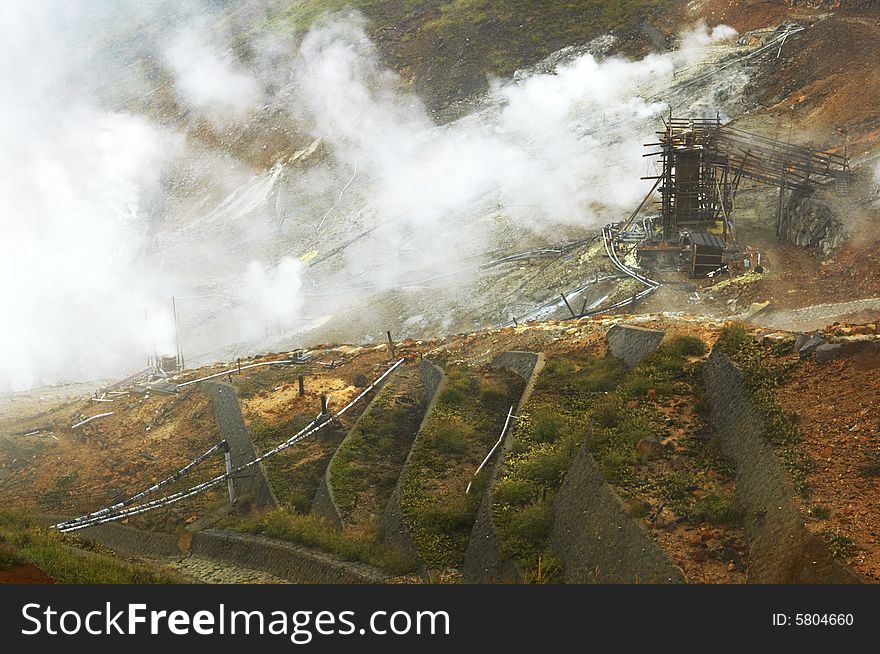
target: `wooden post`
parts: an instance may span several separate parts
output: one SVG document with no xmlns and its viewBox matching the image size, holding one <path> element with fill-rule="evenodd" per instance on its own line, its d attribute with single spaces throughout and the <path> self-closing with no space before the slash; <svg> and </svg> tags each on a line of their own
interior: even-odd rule
<svg viewBox="0 0 880 654">
<path fill-rule="evenodd" d="M 564 293 L 561 293 L 561 297 L 563 300 L 566 306 L 571 314 L 572 318 L 577 318 L 576 314 L 575 313 L 569 303 Z"/>
<path fill-rule="evenodd" d="M 328 397 L 325 395 L 321 395 L 321 414 L 322 416 L 327 415 L 328 411 Z"/>
<path fill-rule="evenodd" d="M 304 376 L 299 374 L 298 379 L 299 395 L 300 397 L 304 396 Z"/>
<path fill-rule="evenodd" d="M 241 372 L 241 358 L 239 357 L 237 361 L 238 367 L 238 373 L 240 376 Z"/>
<path fill-rule="evenodd" d="M 392 357 L 396 356 L 396 352 L 393 340 L 390 331 L 387 331 L 387 337 L 389 345 L 390 352 L 392 356 Z"/>
</svg>

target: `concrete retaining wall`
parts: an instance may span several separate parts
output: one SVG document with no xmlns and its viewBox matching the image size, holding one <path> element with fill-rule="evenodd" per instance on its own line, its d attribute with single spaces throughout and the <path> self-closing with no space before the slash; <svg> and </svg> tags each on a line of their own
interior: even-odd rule
<svg viewBox="0 0 880 654">
<path fill-rule="evenodd" d="M 389 577 L 380 570 L 363 564 L 341 561 L 325 553 L 293 544 L 253 535 L 216 530 L 209 530 L 193 534 L 192 555 L 229 563 L 266 572 L 297 583 L 333 583 L 342 584 L 381 583 Z"/>
<path fill-rule="evenodd" d="M 582 446 L 567 472 L 553 506 L 554 517 L 551 538 L 554 549 L 564 563 L 566 582 L 571 583 L 680 583 L 684 581 L 683 573 L 628 513 L 624 504 L 605 480 L 600 468 L 586 447 Z"/>
<path fill-rule="evenodd" d="M 381 518 L 380 525 L 380 537 L 383 542 L 413 560 L 418 562 L 420 570 L 424 571 L 424 564 L 418 556 L 418 550 L 406 525 L 400 503 L 400 476 Z M 446 383 L 447 378 L 442 369 L 425 359 L 420 366 L 420 376 L 425 388 L 427 403 L 426 410 L 401 471 L 401 477 L 410 463 L 412 451 L 419 439 L 443 388 Z"/>
<path fill-rule="evenodd" d="M 344 525 L 342 513 L 335 499 L 330 478 L 331 467 L 339 451 L 350 439 L 362 421 L 369 416 L 379 395 L 378 390 L 366 408 L 361 414 L 331 457 L 323 474 L 311 506 L 311 512 L 324 518 L 337 529 L 341 530 Z M 401 369 L 399 367 L 383 384 L 379 389 L 384 388 L 385 384 L 392 383 L 398 376 Z"/>
<path fill-rule="evenodd" d="M 340 510 L 334 500 L 328 479 L 329 471 L 329 464 L 324 474 L 321 478 L 320 482 L 311 506 L 311 513 L 324 517 L 335 529 L 340 530 L 343 528 L 343 523 Z"/>
<path fill-rule="evenodd" d="M 611 354 L 621 359 L 631 368 L 636 367 L 644 357 L 655 351 L 660 345 L 665 335 L 665 332 L 635 326 L 618 324 L 611 327 L 606 334 L 606 337 Z"/>
<path fill-rule="evenodd" d="M 492 507 L 494 499 L 494 488 L 498 480 L 505 461 L 512 447 L 514 438 L 514 427 L 508 431 L 497 455 L 490 480 L 480 506 L 475 523 L 470 536 L 462 571 L 466 581 L 476 583 L 507 582 L 519 582 L 523 578 L 512 561 L 501 559 L 501 545 L 492 516 Z M 517 414 L 522 410 L 531 394 L 544 363 L 544 356 L 538 353 L 512 351 L 502 353 L 493 360 L 491 367 L 509 369 L 527 382 L 516 409 Z"/>
<path fill-rule="evenodd" d="M 786 484 L 784 473 L 772 448 L 762 437 L 763 421 L 747 390 L 742 374 L 726 355 L 714 349 L 704 367 L 704 381 L 711 408 L 711 418 L 721 442 L 722 452 L 736 464 L 737 494 L 744 514 L 746 535 L 749 542 L 749 581 L 753 583 L 852 583 L 858 581 L 857 576 L 832 558 L 825 542 L 808 531 Z"/>
<path fill-rule="evenodd" d="M 158 558 L 179 558 L 182 554 L 178 546 L 178 537 L 172 533 L 147 531 L 112 522 L 80 530 L 76 534 L 84 538 L 121 554 L 135 556 L 144 556 Z"/>
<path fill-rule="evenodd" d="M 222 437 L 229 443 L 233 470 L 255 459 L 257 455 L 249 432 L 244 422 L 239 401 L 233 386 L 222 382 L 212 382 L 211 387 L 212 401 L 216 421 Z M 260 462 L 232 478 L 237 497 L 244 494 L 250 497 L 256 507 L 277 507 L 278 503 L 267 477 L 263 466 Z"/>
<path fill-rule="evenodd" d="M 312 513 L 323 516 L 338 529 L 342 529 L 344 525 L 343 513 L 336 502 L 330 477 L 331 466 L 339 451 L 349 440 L 358 427 L 359 423 L 368 416 L 373 409 L 378 393 L 358 419 L 337 449 L 328 464 L 311 507 Z M 440 380 L 443 376 L 442 371 L 431 363 L 423 360 L 419 366 L 419 375 L 424 388 L 423 405 L 428 412 L 439 387 Z M 398 375 L 394 374 L 385 384 L 389 383 Z"/>
</svg>

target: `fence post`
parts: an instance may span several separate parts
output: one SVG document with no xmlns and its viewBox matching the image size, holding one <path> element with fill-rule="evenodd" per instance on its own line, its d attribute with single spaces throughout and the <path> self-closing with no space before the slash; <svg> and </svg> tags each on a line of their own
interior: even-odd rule
<svg viewBox="0 0 880 654">
<path fill-rule="evenodd" d="M 391 334 L 390 330 L 386 332 L 389 345 L 390 352 L 393 358 L 394 357 L 396 356 L 396 350 Z"/>
<path fill-rule="evenodd" d="M 231 453 L 228 441 L 224 440 L 223 444 L 226 474 L 230 476 L 227 477 L 227 486 L 230 504 L 233 504 L 235 500 L 235 496 L 233 480 L 231 475 L 232 469 Z"/>
</svg>

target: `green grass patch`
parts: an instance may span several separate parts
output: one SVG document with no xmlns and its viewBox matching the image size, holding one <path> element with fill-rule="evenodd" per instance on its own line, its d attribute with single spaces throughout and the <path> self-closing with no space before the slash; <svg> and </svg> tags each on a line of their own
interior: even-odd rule
<svg viewBox="0 0 880 654">
<path fill-rule="evenodd" d="M 839 531 L 828 531 L 821 534 L 828 545 L 830 553 L 835 558 L 846 558 L 854 555 L 858 549 L 855 542 L 851 538 Z"/>
<path fill-rule="evenodd" d="M 517 403 L 523 388 L 522 380 L 509 371 L 451 366 L 447 368 L 447 382 L 411 454 L 410 463 L 404 471 L 400 481 L 401 506 L 408 527 L 422 559 L 431 570 L 459 565 L 462 561 L 487 481 L 488 470 L 483 472 L 473 481 L 469 494 L 465 492 L 475 470 L 499 437 L 509 408 Z"/>
<path fill-rule="evenodd" d="M 741 520 L 741 509 L 734 492 L 713 489 L 696 501 L 694 509 L 691 515 L 697 522 L 706 522 L 717 525 L 734 524 Z"/>
<path fill-rule="evenodd" d="M 425 405 L 425 398 L 410 396 L 416 391 L 408 389 L 402 382 L 395 380 L 390 382 L 383 388 L 334 456 L 330 466 L 329 476 L 336 503 L 343 514 L 350 514 L 356 507 L 359 501 L 366 501 L 368 493 L 377 504 L 371 507 L 371 512 L 377 515 L 383 511 L 393 490 L 422 418 Z M 455 447 L 455 435 L 449 435 L 448 447 Z"/>
<path fill-rule="evenodd" d="M 658 407 L 661 402 L 673 402 L 678 395 L 693 401 L 700 393 L 699 361 L 692 361 L 706 352 L 706 344 L 691 336 L 672 337 L 631 372 L 617 359 L 574 354 L 548 361 L 529 401 L 517 423 L 513 448 L 494 493 L 493 517 L 501 538 L 504 555 L 516 561 L 524 574 L 532 575 L 549 555 L 548 538 L 552 522 L 550 507 L 578 449 L 586 443 L 608 481 L 613 484 L 634 515 L 645 516 L 650 508 L 647 498 L 654 498 L 694 523 L 737 524 L 741 519 L 738 503 L 730 485 L 734 473 L 711 439 L 690 439 L 681 450 L 675 465 L 652 468 L 651 460 L 666 461 L 669 456 L 657 442 L 671 429 Z"/>
<path fill-rule="evenodd" d="M 588 426 L 588 417 L 596 404 L 601 402 L 604 424 L 616 424 L 625 418 L 617 406 L 602 400 L 607 392 L 614 390 L 627 375 L 626 366 L 619 359 L 593 357 L 581 352 L 549 360 L 541 373 L 527 407 L 520 412 L 515 427 L 513 448 L 494 492 L 493 517 L 501 538 L 504 555 L 517 561 L 525 575 L 532 577 L 540 570 L 545 581 L 561 578 L 561 565 L 544 566 L 544 561 L 558 561 L 548 547 L 547 541 L 552 523 L 552 501 L 580 445 L 598 434 Z M 610 468 L 615 466 L 615 444 L 609 439 L 603 443 L 610 452 L 606 462 Z"/>
<path fill-rule="evenodd" d="M 334 423 L 316 433 L 300 446 L 289 449 L 264 461 L 263 465 L 269 482 L 280 504 L 293 512 L 307 512 L 333 453 L 345 436 L 344 428 Z M 294 416 L 271 426 L 253 415 L 247 415 L 246 418 L 253 442 L 258 452 L 267 451 L 297 433 L 310 422 L 311 418 L 304 416 Z"/>
<path fill-rule="evenodd" d="M 787 472 L 790 483 L 802 497 L 809 496 L 808 478 L 814 466 L 810 456 L 798 447 L 802 440 L 796 413 L 783 409 L 777 398 L 787 372 L 796 362 L 786 363 L 773 360 L 767 353 L 749 334 L 745 326 L 736 324 L 725 328 L 715 346 L 734 362 L 742 373 L 748 392 L 760 414 L 763 425 L 762 436 L 774 449 Z"/>
<path fill-rule="evenodd" d="M 62 533 L 39 526 L 22 514 L 7 510 L 0 510 L 0 569 L 7 569 L 12 566 L 28 563 L 35 565 L 58 583 L 81 584 L 130 584 L 177 583 L 181 580 L 174 575 L 140 564 L 131 564 L 102 552 L 82 550 L 95 550 L 94 546 L 75 535 Z"/>
<path fill-rule="evenodd" d="M 414 572 L 417 568 L 417 564 L 379 542 L 378 529 L 374 527 L 355 532 L 351 531 L 338 531 L 323 518 L 315 515 L 292 513 L 283 509 L 274 509 L 257 513 L 226 525 L 235 531 L 258 534 L 326 551 L 344 560 L 368 564 L 381 569 L 393 575 L 399 575 Z"/>
</svg>

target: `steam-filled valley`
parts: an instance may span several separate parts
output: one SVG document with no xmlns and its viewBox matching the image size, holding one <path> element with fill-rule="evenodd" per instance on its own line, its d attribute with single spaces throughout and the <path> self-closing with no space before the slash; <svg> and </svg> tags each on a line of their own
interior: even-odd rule
<svg viewBox="0 0 880 654">
<path fill-rule="evenodd" d="M 676 37 L 670 51 L 629 59 L 611 54 L 616 40 L 612 34 L 558 52 L 511 77 L 490 79 L 486 90 L 443 111 L 430 110 L 381 59 L 362 14 L 347 11 L 323 17 L 303 33 L 273 31 L 256 13 L 229 12 L 213 3 L 159 3 L 148 10 L 133 2 L 100 11 L 87 3 L 15 2 L 3 7 L 3 157 L 5 253 L 1 265 L 5 284 L 2 389 L 120 376 L 143 367 L 147 358 L 180 350 L 191 365 L 320 342 L 380 340 L 387 329 L 404 339 L 508 323 L 558 301 L 559 291 L 578 288 L 601 269 L 571 269 L 602 223 L 625 218 L 651 187 L 639 179 L 657 165 L 641 156 L 665 112 L 674 111 L 730 117 L 744 110 L 740 98 L 749 78 L 743 61 L 730 60 L 716 76 L 720 61 L 749 52 L 732 28 L 696 22 Z M 555 261 L 552 286 L 540 272 Z M 36 21 L 42 30 L 22 29 Z"/>
</svg>

